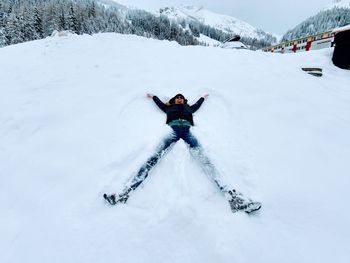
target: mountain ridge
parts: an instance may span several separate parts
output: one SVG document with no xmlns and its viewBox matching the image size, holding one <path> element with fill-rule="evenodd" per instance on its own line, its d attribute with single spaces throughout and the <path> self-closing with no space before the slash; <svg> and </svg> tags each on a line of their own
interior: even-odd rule
<svg viewBox="0 0 350 263">
<path fill-rule="evenodd" d="M 281 41 L 282 42 L 307 36 L 317 34 L 350 24 L 350 0 L 336 0 L 328 7 L 314 15 L 306 19 L 297 25 L 292 29 L 289 30 L 282 36 Z"/>
<path fill-rule="evenodd" d="M 232 16 L 216 13 L 204 8 L 203 6 L 191 6 L 181 5 L 177 7 L 167 7 L 163 8 L 158 11 L 159 14 L 163 14 L 172 19 L 184 19 L 196 21 L 220 30 L 226 33 L 233 34 L 238 34 L 244 37 L 255 38 L 259 40 L 263 39 L 267 36 L 271 36 L 275 37 L 275 34 L 268 33 L 260 29 L 256 28 L 248 23 L 236 18 Z"/>
</svg>

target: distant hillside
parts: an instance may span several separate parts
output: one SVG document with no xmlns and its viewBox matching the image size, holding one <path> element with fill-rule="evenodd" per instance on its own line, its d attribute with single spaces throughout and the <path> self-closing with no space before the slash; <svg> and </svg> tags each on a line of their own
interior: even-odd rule
<svg viewBox="0 0 350 263">
<path fill-rule="evenodd" d="M 173 20 L 178 21 L 178 23 L 192 25 L 198 24 L 198 27 L 202 27 L 208 26 L 214 29 L 222 32 L 229 36 L 239 34 L 242 38 L 242 42 L 254 49 L 270 45 L 273 43 L 277 42 L 276 37 L 269 33 L 267 33 L 260 29 L 258 29 L 247 23 L 236 18 L 229 16 L 215 13 L 202 7 L 188 6 L 181 6 L 177 7 L 167 7 L 159 10 L 159 15 L 164 15 Z M 208 35 L 206 31 L 202 31 L 201 33 L 215 39 L 221 41 L 221 40 L 212 35 Z"/>
<path fill-rule="evenodd" d="M 282 36 L 282 42 L 315 34 L 321 33 L 332 29 L 350 24 L 350 0 L 337 0 L 329 8 L 322 11 L 318 13 L 318 14 L 307 19 L 295 27 L 294 29 L 287 31 L 288 32 Z"/>
</svg>

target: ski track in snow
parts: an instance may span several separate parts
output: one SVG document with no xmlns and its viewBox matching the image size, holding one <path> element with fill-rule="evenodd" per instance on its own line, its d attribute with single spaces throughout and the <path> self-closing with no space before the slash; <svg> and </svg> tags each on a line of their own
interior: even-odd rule
<svg viewBox="0 0 350 263">
<path fill-rule="evenodd" d="M 286 55 L 205 47 L 183 47 L 173 42 L 152 40 L 130 35 L 98 34 L 93 36 L 74 36 L 54 37 L 7 47 L 0 49 L 0 212 L 0 261 L 5 263 L 26 262 L 215 262 L 346 262 L 350 256 L 347 247 L 350 242 L 349 213 L 345 210 L 349 186 L 350 126 L 350 107 L 349 72 L 334 67 L 331 62 L 331 49 Z M 185 143 L 180 141 L 168 152 L 126 204 L 112 207 L 101 199 L 104 192 L 119 192 L 170 131 L 165 124 L 165 115 L 144 95 L 148 92 L 156 94 L 165 102 L 178 93 L 183 93 L 191 104 L 206 93 L 211 94 L 194 116 L 195 126 L 192 130 L 226 182 L 248 196 L 263 202 L 263 208 L 256 215 L 232 214 L 227 202 L 191 156 Z M 323 78 L 314 78 L 299 69 L 308 66 L 323 67 Z"/>
</svg>

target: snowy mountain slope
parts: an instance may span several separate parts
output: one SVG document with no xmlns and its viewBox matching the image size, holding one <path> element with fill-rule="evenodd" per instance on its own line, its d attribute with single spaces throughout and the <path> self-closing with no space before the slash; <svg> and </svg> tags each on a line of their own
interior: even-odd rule
<svg viewBox="0 0 350 263">
<path fill-rule="evenodd" d="M 335 7 L 342 8 L 349 8 L 350 10 L 350 0 L 333 0 L 332 4 L 327 8 L 330 9 L 331 9 Z"/>
<path fill-rule="evenodd" d="M 205 47 L 184 47 L 174 43 L 118 34 L 100 34 L 91 36 L 69 35 L 0 48 L 0 179 L 0 261 L 5 263 L 24 262 L 208 262 L 347 262 L 350 255 L 348 248 L 350 212 L 346 209 L 349 185 L 350 125 L 350 109 L 349 72 L 334 67 L 331 62 L 331 49 L 287 55 Z M 194 133 L 228 184 L 241 189 L 245 194 L 263 202 L 263 209 L 256 215 L 232 214 L 227 203 L 192 159 L 185 144 L 181 141 L 166 155 L 141 188 L 137 190 L 126 205 L 111 207 L 102 202 L 102 193 L 120 190 L 124 183 L 153 151 L 163 136 L 169 133 L 164 114 L 144 94 L 152 91 L 164 101 L 180 91 L 193 103 L 204 93 L 211 93 L 195 116 Z M 301 66 L 318 66 L 323 68 L 324 76 L 318 79 L 301 71 Z"/>
<path fill-rule="evenodd" d="M 350 0 L 336 0 L 327 8 L 314 15 L 303 21 L 292 29 L 287 31 L 283 36 L 281 42 L 286 41 L 311 35 L 317 34 L 350 24 Z"/>
<path fill-rule="evenodd" d="M 178 7 L 171 7 L 165 8 L 160 10 L 160 13 L 165 15 L 173 19 L 187 19 L 197 21 L 204 24 L 223 31 L 227 33 L 238 34 L 244 37 L 254 38 L 258 39 L 262 39 L 268 34 L 260 30 L 245 22 L 231 16 L 219 14 L 213 12 L 206 9 L 202 7 L 188 6 L 180 6 Z"/>
<path fill-rule="evenodd" d="M 109 6 L 115 7 L 124 10 L 122 9 L 127 9 L 127 7 L 121 4 L 116 1 L 112 0 L 98 0 L 97 2 L 104 5 L 108 7 Z"/>
<path fill-rule="evenodd" d="M 204 43 L 209 46 L 215 46 L 217 47 L 221 45 L 222 44 L 221 42 L 206 36 L 202 34 L 199 35 L 201 36 L 196 39 L 202 43 Z"/>
</svg>

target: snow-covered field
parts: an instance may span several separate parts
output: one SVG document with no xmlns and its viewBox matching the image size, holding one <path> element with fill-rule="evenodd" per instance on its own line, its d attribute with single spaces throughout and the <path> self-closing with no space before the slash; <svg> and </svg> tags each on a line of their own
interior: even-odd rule
<svg viewBox="0 0 350 263">
<path fill-rule="evenodd" d="M 348 262 L 350 255 L 350 213 L 348 208 L 350 181 L 350 72 L 332 66 L 332 49 L 286 55 L 205 47 L 183 47 L 175 43 L 117 34 L 101 34 L 92 36 L 61 36 L 7 47 L 0 50 L 0 263 L 92 262 L 231 262 L 292 262 Z M 146 92 L 157 94 L 164 101 L 181 91 L 192 104 L 203 94 L 211 94 L 194 117 L 196 126 L 192 130 L 227 183 L 239 189 L 247 195 L 263 203 L 263 208 L 257 214 L 231 213 L 227 202 L 192 159 L 185 144 L 179 141 L 153 171 L 145 182 L 130 198 L 128 204 L 112 207 L 102 200 L 102 193 L 117 192 L 154 150 L 160 141 L 170 130 L 165 124 L 165 115 L 145 96 Z M 300 70 L 303 66 L 322 67 L 324 75 L 319 79 Z"/>
</svg>

